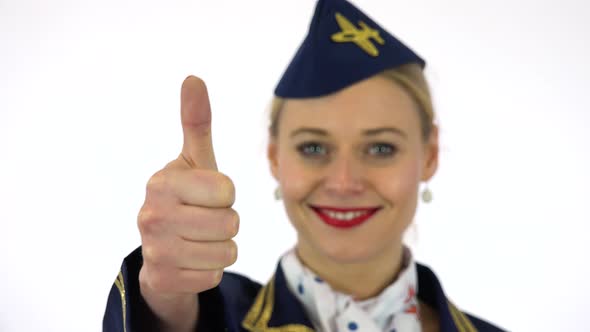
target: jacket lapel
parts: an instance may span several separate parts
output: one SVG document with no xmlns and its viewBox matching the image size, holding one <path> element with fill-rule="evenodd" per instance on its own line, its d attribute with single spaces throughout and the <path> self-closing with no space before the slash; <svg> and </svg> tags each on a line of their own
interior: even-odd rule
<svg viewBox="0 0 590 332">
<path fill-rule="evenodd" d="M 439 324 L 441 332 L 478 332 L 469 320 L 453 303 L 449 301 L 444 292 L 442 286 L 433 271 L 426 266 L 421 264 L 417 264 L 418 282 L 418 298 L 436 310 L 439 316 Z"/>
<path fill-rule="evenodd" d="M 289 289 L 282 269 L 279 263 L 274 276 L 271 279 L 259 292 L 254 302 L 246 316 L 242 324 L 245 329 L 252 332 L 314 332 L 312 325 L 299 301 Z"/>
</svg>

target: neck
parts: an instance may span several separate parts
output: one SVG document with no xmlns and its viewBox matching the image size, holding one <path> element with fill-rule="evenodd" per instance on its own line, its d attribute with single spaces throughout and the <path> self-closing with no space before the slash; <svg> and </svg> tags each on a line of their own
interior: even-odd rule
<svg viewBox="0 0 590 332">
<path fill-rule="evenodd" d="M 323 279 L 335 290 L 339 292 L 351 295 L 356 300 L 365 300 L 376 296 L 396 279 L 402 267 L 402 261 L 403 247 L 401 243 L 384 250 L 371 258 L 360 261 L 348 262 L 335 261 L 329 257 L 318 254 L 299 244 L 296 249 L 297 254 L 302 263 L 316 274 Z"/>
</svg>

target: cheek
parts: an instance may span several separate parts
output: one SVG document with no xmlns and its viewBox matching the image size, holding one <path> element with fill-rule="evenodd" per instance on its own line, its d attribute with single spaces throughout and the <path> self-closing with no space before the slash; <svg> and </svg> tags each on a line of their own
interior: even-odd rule
<svg viewBox="0 0 590 332">
<path fill-rule="evenodd" d="M 283 154 L 279 160 L 280 167 L 278 171 L 278 175 L 281 188 L 281 192 L 286 203 L 295 200 L 300 200 L 310 193 L 314 185 L 314 177 L 317 177 L 317 173 L 302 164 L 300 158 L 293 154 Z"/>
<path fill-rule="evenodd" d="M 416 198 L 420 180 L 420 176 L 417 162 L 409 161 L 392 168 L 382 170 L 382 172 L 378 172 L 373 183 L 375 183 L 377 192 L 381 193 L 387 201 L 394 205 L 398 205 Z"/>
<path fill-rule="evenodd" d="M 278 174 L 281 190 L 282 200 L 290 223 L 294 226 L 298 233 L 306 233 L 304 225 L 306 220 L 309 218 L 301 207 L 301 202 L 305 201 L 313 190 L 316 182 L 317 173 L 302 164 L 299 156 L 288 155 L 280 158 L 280 167 Z"/>
</svg>

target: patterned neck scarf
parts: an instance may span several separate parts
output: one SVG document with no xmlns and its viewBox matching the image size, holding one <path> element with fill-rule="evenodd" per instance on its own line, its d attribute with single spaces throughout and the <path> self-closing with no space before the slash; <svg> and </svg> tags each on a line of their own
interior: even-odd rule
<svg viewBox="0 0 590 332">
<path fill-rule="evenodd" d="M 334 291 L 330 286 L 301 263 L 293 249 L 287 252 L 281 259 L 281 265 L 283 269 L 290 289 L 300 301 L 316 330 L 324 332 L 352 332 L 356 331 L 369 332 L 421 332 L 418 310 L 417 289 L 417 270 L 409 249 L 405 246 L 402 270 L 397 279 L 376 297 L 362 301 L 356 301 L 349 295 Z"/>
</svg>

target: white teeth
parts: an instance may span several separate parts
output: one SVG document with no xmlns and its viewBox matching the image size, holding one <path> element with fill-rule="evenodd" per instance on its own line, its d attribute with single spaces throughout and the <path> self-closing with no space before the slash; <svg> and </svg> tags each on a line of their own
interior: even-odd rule
<svg viewBox="0 0 590 332">
<path fill-rule="evenodd" d="M 322 212 L 326 214 L 332 218 L 342 220 L 351 220 L 360 216 L 364 215 L 368 213 L 364 211 L 352 212 L 353 211 L 347 212 L 335 212 L 327 210 L 322 210 Z"/>
</svg>

